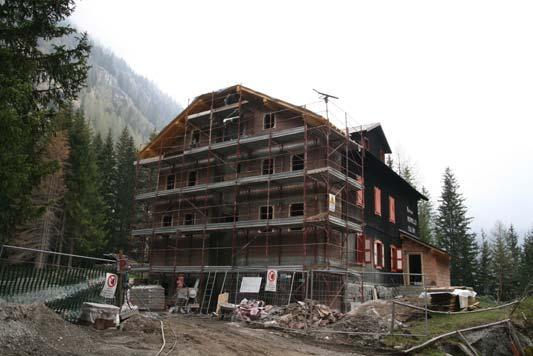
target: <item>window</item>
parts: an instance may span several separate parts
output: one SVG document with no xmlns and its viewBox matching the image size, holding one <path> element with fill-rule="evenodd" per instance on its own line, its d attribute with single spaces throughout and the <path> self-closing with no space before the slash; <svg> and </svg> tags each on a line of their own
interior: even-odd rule
<svg viewBox="0 0 533 356">
<path fill-rule="evenodd" d="M 270 129 L 275 127 L 275 114 L 273 113 L 266 113 L 263 118 L 263 129 Z"/>
<path fill-rule="evenodd" d="M 273 160 L 274 159 L 264 159 L 262 162 L 262 174 L 264 175 L 273 174 L 274 169 Z"/>
<path fill-rule="evenodd" d="M 190 213 L 188 213 L 184 215 L 184 225 L 194 225 L 194 214 Z"/>
<path fill-rule="evenodd" d="M 304 216 L 304 204 L 302 203 L 294 203 L 290 205 L 290 217 Z"/>
<path fill-rule="evenodd" d="M 200 132 L 199 130 L 195 130 L 192 132 L 191 141 L 191 146 L 193 147 L 197 147 L 200 141 Z"/>
<path fill-rule="evenodd" d="M 269 205 L 270 206 L 261 206 L 260 209 L 260 218 L 261 220 L 272 219 L 273 217 L 273 206 Z"/>
<path fill-rule="evenodd" d="M 303 170 L 304 168 L 304 154 L 296 154 L 292 156 L 291 168 L 293 172 L 294 171 Z"/>
<path fill-rule="evenodd" d="M 175 175 L 168 175 L 166 178 L 166 188 L 167 190 L 174 189 L 175 187 Z"/>
<path fill-rule="evenodd" d="M 372 242 L 369 238 L 365 239 L 365 263 L 370 264 L 372 263 Z"/>
<path fill-rule="evenodd" d="M 172 226 L 172 215 L 168 214 L 164 214 L 162 218 L 162 226 L 165 227 Z"/>
<path fill-rule="evenodd" d="M 365 242 L 365 238 L 363 234 L 357 234 L 356 249 L 356 263 L 359 264 L 363 264 L 365 259 L 365 250 L 366 246 Z"/>
<path fill-rule="evenodd" d="M 365 137 L 363 143 L 364 148 L 367 150 L 371 149 L 370 148 L 370 146 L 369 139 L 367 137 Z"/>
<path fill-rule="evenodd" d="M 384 246 L 382 242 L 378 240 L 377 240 L 375 241 L 374 242 L 374 265 L 376 269 L 382 269 L 384 266 Z"/>
<path fill-rule="evenodd" d="M 374 187 L 374 206 L 375 214 L 379 216 L 381 216 L 381 189 Z"/>
<path fill-rule="evenodd" d="M 363 207 L 364 205 L 364 194 L 363 190 L 358 190 L 356 193 L 356 205 L 360 207 Z"/>
<path fill-rule="evenodd" d="M 403 267 L 402 254 L 402 250 L 393 245 L 390 246 L 391 254 L 391 270 L 392 272 L 396 272 L 401 271 Z"/>
<path fill-rule="evenodd" d="M 395 199 L 391 196 L 389 196 L 389 222 L 394 223 L 395 223 Z"/>
<path fill-rule="evenodd" d="M 192 186 L 196 185 L 197 179 L 197 172 L 195 171 L 189 171 L 188 176 L 188 186 Z"/>
</svg>

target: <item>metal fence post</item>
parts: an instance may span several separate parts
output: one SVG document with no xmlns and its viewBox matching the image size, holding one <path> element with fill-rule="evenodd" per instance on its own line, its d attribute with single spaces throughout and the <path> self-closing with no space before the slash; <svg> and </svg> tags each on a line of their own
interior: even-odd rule
<svg viewBox="0 0 533 356">
<path fill-rule="evenodd" d="M 428 294 L 426 286 L 426 281 L 425 274 L 422 274 L 422 280 L 424 293 L 425 313 L 425 332 L 426 336 L 429 336 L 428 313 Z"/>
</svg>

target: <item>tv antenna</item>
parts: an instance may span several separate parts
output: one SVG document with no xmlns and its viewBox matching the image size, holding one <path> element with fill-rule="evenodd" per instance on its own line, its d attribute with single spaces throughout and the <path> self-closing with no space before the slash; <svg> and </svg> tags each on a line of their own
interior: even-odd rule
<svg viewBox="0 0 533 356">
<path fill-rule="evenodd" d="M 338 97 L 333 95 L 321 92 L 315 89 L 312 89 L 321 96 L 319 97 L 324 100 L 326 108 L 326 117 L 329 122 L 329 116 L 328 103 L 330 98 L 333 99 L 339 99 Z"/>
</svg>

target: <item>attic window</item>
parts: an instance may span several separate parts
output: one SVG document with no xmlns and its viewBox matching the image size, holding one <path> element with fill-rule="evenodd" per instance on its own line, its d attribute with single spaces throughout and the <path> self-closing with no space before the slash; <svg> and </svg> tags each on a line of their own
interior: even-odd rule
<svg viewBox="0 0 533 356">
<path fill-rule="evenodd" d="M 293 172 L 294 171 L 303 170 L 304 168 L 304 155 L 302 154 L 296 154 L 292 156 L 291 168 Z"/>
<path fill-rule="evenodd" d="M 191 141 L 191 145 L 192 147 L 196 147 L 199 144 L 200 140 L 200 131 L 198 130 L 194 130 L 192 133 Z"/>
<path fill-rule="evenodd" d="M 276 120 L 275 119 L 275 114 L 273 113 L 266 113 L 263 118 L 263 129 L 270 129 L 275 127 Z"/>
</svg>

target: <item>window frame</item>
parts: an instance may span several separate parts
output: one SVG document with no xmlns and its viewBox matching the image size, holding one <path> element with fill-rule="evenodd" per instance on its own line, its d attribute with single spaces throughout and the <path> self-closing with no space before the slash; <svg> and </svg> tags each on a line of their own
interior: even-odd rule
<svg viewBox="0 0 533 356">
<path fill-rule="evenodd" d="M 373 261 L 373 243 L 372 239 L 365 237 L 365 264 L 369 264 L 371 265 Z"/>
<path fill-rule="evenodd" d="M 261 161 L 261 175 L 268 175 L 276 173 L 274 169 L 275 163 L 273 158 L 266 158 Z M 270 161 L 269 166 L 268 173 L 265 173 L 265 163 L 266 161 Z"/>
<path fill-rule="evenodd" d="M 196 217 L 194 213 L 185 213 L 184 216 L 183 225 L 194 225 L 195 223 Z M 188 218 L 190 215 L 192 218 L 188 224 Z"/>
<path fill-rule="evenodd" d="M 200 130 L 196 129 L 194 130 L 192 130 L 190 143 L 191 147 L 198 147 L 199 143 L 200 145 L 201 134 Z"/>
<path fill-rule="evenodd" d="M 165 187 L 166 185 L 166 190 L 170 190 L 175 189 L 176 185 L 176 176 L 175 174 L 171 174 L 166 176 L 166 182 Z M 172 177 L 172 186 L 173 187 L 169 188 L 169 178 Z"/>
<path fill-rule="evenodd" d="M 296 202 L 294 203 L 290 203 L 289 206 L 289 217 L 295 217 L 304 216 L 305 210 L 305 206 L 303 202 Z M 293 211 L 292 210 L 294 205 L 299 205 L 300 203 L 302 207 L 301 210 L 301 215 L 293 215 Z"/>
<path fill-rule="evenodd" d="M 265 113 L 263 116 L 263 130 L 268 130 L 276 128 L 276 114 L 272 112 L 268 112 L 270 113 Z M 270 127 L 265 127 L 268 125 L 264 125 L 267 123 L 266 118 L 269 117 L 268 126 Z"/>
<path fill-rule="evenodd" d="M 161 220 L 161 227 L 168 227 L 173 226 L 173 215 L 171 214 L 163 214 Z M 170 217 L 170 222 L 169 220 L 168 225 L 165 221 L 165 218 L 168 218 L 166 217 Z"/>
<path fill-rule="evenodd" d="M 196 170 L 189 170 L 187 176 L 187 186 L 191 187 L 192 186 L 196 186 L 198 182 L 198 171 Z M 191 174 L 194 174 L 194 184 L 191 184 Z"/>
<path fill-rule="evenodd" d="M 261 205 L 263 206 L 259 206 L 259 220 L 273 220 L 274 218 L 274 206 L 272 205 Z M 268 217 L 264 218 L 261 216 L 263 216 L 262 211 L 263 208 L 271 209 L 272 210 L 270 215 L 268 209 L 266 215 Z M 271 216 L 269 219 L 268 216 L 271 215 Z"/>
<path fill-rule="evenodd" d="M 297 154 L 293 154 L 291 157 L 291 171 L 300 171 L 305 169 L 305 154 L 303 153 L 299 153 Z M 297 156 L 301 157 L 301 169 L 294 169 L 294 158 Z"/>
</svg>

